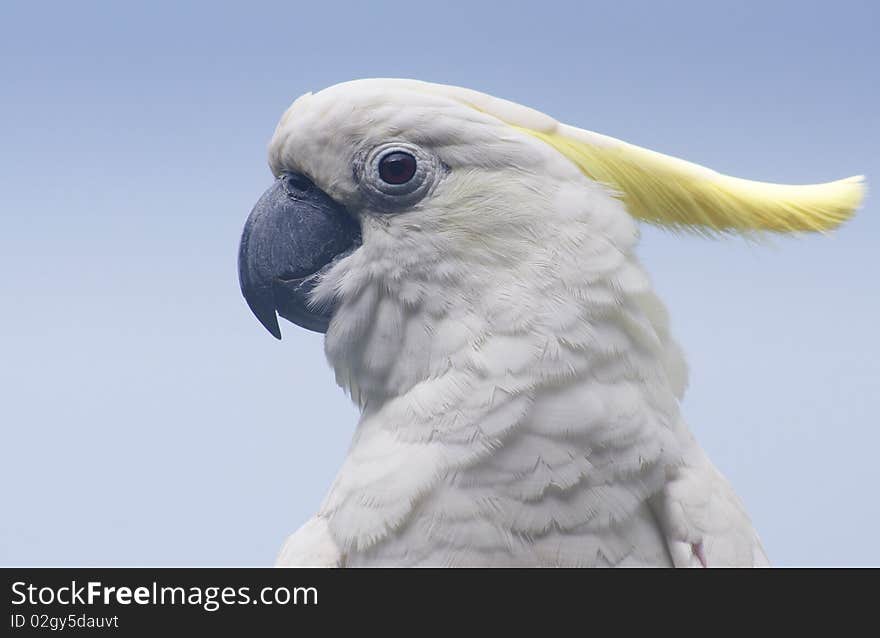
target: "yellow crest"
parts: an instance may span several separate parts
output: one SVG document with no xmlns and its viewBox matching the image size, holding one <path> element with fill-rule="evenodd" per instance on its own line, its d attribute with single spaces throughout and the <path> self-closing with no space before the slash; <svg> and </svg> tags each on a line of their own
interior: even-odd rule
<svg viewBox="0 0 880 638">
<path fill-rule="evenodd" d="M 758 182 L 727 176 L 702 166 L 649 150 L 603 135 L 561 124 L 545 114 L 512 102 L 464 88 L 407 81 L 406 85 L 417 89 L 450 97 L 470 107 L 499 119 L 516 129 L 543 141 L 567 157 L 590 179 L 606 184 L 620 195 L 632 215 L 642 220 L 678 230 L 689 230 L 707 234 L 728 233 L 827 231 L 836 227 L 851 217 L 860 205 L 865 192 L 864 177 L 857 176 L 827 183 L 807 185 L 788 185 Z"/>
<path fill-rule="evenodd" d="M 778 232 L 823 231 L 835 228 L 854 214 L 864 197 L 864 179 L 858 176 L 821 184 L 789 185 L 760 182 L 731 177 L 692 163 L 645 149 L 605 136 L 559 124 L 555 130 L 547 132 L 515 127 L 551 145 L 576 164 L 584 174 L 596 181 L 604 183 L 619 192 L 631 214 L 645 221 L 677 229 L 687 229 L 711 233 L 765 231 Z"/>
</svg>

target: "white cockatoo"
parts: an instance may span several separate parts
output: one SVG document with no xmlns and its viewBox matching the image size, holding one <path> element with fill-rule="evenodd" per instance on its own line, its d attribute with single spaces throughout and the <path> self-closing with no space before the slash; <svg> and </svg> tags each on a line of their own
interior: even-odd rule
<svg viewBox="0 0 880 638">
<path fill-rule="evenodd" d="M 270 143 L 269 162 L 276 181 L 255 206 L 242 235 L 238 269 L 244 295 L 259 320 L 280 339 L 276 314 L 324 335 L 326 355 L 339 383 L 362 411 L 350 450 L 318 513 L 284 543 L 278 561 L 280 565 L 599 566 L 764 566 L 768 561 L 742 503 L 691 435 L 679 411 L 688 376 L 683 354 L 670 334 L 667 313 L 636 256 L 639 220 L 712 235 L 831 230 L 852 215 L 863 197 L 862 177 L 800 187 L 742 180 L 592 132 L 568 126 L 532 109 L 467 89 L 408 80 L 374 79 L 344 83 L 297 99 L 283 116 Z"/>
</svg>

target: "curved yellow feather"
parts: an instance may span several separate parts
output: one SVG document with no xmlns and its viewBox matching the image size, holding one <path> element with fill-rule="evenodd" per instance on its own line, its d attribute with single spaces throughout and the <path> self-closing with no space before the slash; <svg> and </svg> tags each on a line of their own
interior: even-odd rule
<svg viewBox="0 0 880 638">
<path fill-rule="evenodd" d="M 585 175 L 618 191 L 631 214 L 645 221 L 681 230 L 694 230 L 709 233 L 764 231 L 777 232 L 824 231 L 833 229 L 852 216 L 864 197 L 864 178 L 859 176 L 821 184 L 803 185 L 786 185 L 752 181 L 723 175 L 705 167 L 629 144 L 609 137 L 563 125 L 542 131 L 511 124 L 515 128 L 546 142 L 575 163 Z"/>
<path fill-rule="evenodd" d="M 607 136 L 562 124 L 545 114 L 516 103 L 459 87 L 406 81 L 405 85 L 417 90 L 444 95 L 500 120 L 517 130 L 542 140 L 574 162 L 587 177 L 607 185 L 618 192 L 632 215 L 645 221 L 679 230 L 697 231 L 707 234 L 730 233 L 827 231 L 837 227 L 853 215 L 863 200 L 865 191 L 864 177 L 856 176 L 827 183 L 807 185 L 786 185 L 752 181 L 724 175 L 702 166 L 633 145 Z"/>
</svg>

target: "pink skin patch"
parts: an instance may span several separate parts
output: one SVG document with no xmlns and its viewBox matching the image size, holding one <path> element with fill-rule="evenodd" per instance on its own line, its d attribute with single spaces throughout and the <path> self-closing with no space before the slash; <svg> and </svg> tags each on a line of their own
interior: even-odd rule
<svg viewBox="0 0 880 638">
<path fill-rule="evenodd" d="M 697 543 L 692 543 L 692 549 L 693 553 L 699 561 L 703 569 L 708 567 L 707 561 L 704 554 L 702 542 Z"/>
</svg>

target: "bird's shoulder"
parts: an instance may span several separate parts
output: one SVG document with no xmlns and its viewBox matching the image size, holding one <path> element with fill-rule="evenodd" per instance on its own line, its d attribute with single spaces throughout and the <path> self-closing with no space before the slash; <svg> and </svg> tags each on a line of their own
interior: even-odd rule
<svg viewBox="0 0 880 638">
<path fill-rule="evenodd" d="M 343 560 L 343 555 L 331 533 L 326 519 L 319 516 L 313 517 L 287 538 L 279 553 L 276 562 L 276 566 L 283 567 L 341 567 Z"/>
<path fill-rule="evenodd" d="M 727 480 L 702 451 L 698 449 L 696 454 L 683 465 L 672 470 L 664 488 L 652 498 L 652 507 L 665 537 L 671 559 L 676 567 L 729 567 L 768 566 L 769 562 L 758 536 L 743 504 Z"/>
</svg>

